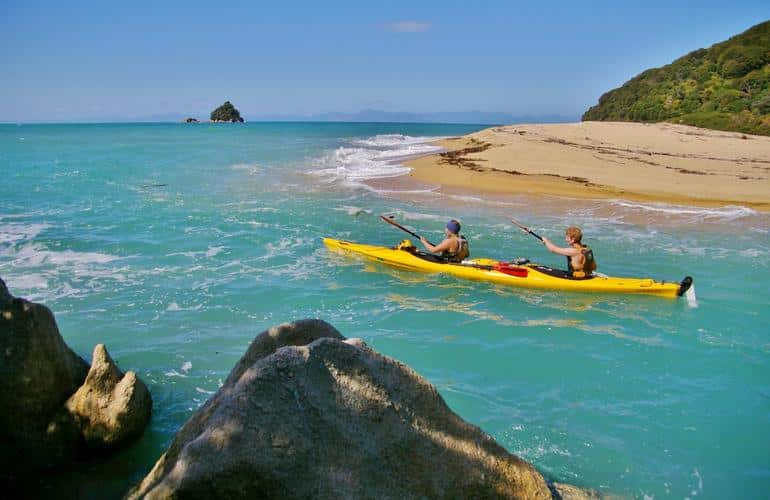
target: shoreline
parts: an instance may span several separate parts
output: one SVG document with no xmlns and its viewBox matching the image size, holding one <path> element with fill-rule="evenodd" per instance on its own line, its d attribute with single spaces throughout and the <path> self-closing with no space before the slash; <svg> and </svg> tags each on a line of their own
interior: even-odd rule
<svg viewBox="0 0 770 500">
<path fill-rule="evenodd" d="M 432 142 L 446 151 L 408 160 L 404 164 L 412 170 L 406 176 L 417 183 L 438 186 L 439 190 L 447 193 L 551 196 L 584 199 L 621 199 L 640 202 L 656 202 L 713 208 L 734 205 L 744 206 L 762 212 L 770 212 L 770 137 L 703 129 L 666 123 L 650 124 L 606 122 L 581 122 L 569 124 L 513 125 L 489 128 L 464 136 Z"/>
</svg>

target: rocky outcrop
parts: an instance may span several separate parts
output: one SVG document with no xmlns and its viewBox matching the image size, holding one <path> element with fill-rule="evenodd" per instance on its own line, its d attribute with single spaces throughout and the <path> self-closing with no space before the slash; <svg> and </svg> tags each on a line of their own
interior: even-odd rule
<svg viewBox="0 0 770 500">
<path fill-rule="evenodd" d="M 0 479 L 7 480 L 25 476 L 33 471 L 59 465 L 97 449 L 114 447 L 141 433 L 147 423 L 151 402 L 146 386 L 130 371 L 124 378 L 113 363 L 103 346 L 96 346 L 92 368 L 67 346 L 60 334 L 53 315 L 47 307 L 14 297 L 8 291 L 4 282 L 0 279 Z"/>
<path fill-rule="evenodd" d="M 145 479 L 128 494 L 130 498 L 439 498 L 553 498 L 546 481 L 532 466 L 503 449 L 492 438 L 451 411 L 433 386 L 410 368 L 369 348 L 361 340 L 347 340 L 331 326 L 318 320 L 307 320 L 274 328 L 259 335 L 218 392 L 181 428 L 172 444 Z"/>
<path fill-rule="evenodd" d="M 95 450 L 114 448 L 141 434 L 149 421 L 152 403 L 148 389 L 133 371 L 123 374 L 118 368 L 103 345 L 98 344 L 93 351 L 92 364 L 84 383 L 66 402 L 65 409 L 74 419 L 87 447 Z"/>
<path fill-rule="evenodd" d="M 43 467 L 60 462 L 70 457 L 71 442 L 75 439 L 74 434 L 61 422 L 57 423 L 54 418 L 63 405 L 82 383 L 88 371 L 88 364 L 72 351 L 65 343 L 60 334 L 53 315 L 47 307 L 12 297 L 3 283 L 0 324 L 0 444 L 0 468 L 9 471 Z"/>
<path fill-rule="evenodd" d="M 193 117 L 189 117 L 182 120 L 185 123 L 199 123 L 199 120 Z"/>
<path fill-rule="evenodd" d="M 240 123 L 244 122 L 244 120 L 241 116 L 239 111 L 228 101 L 227 101 L 210 113 L 210 121 L 219 123 L 223 122 Z"/>
</svg>

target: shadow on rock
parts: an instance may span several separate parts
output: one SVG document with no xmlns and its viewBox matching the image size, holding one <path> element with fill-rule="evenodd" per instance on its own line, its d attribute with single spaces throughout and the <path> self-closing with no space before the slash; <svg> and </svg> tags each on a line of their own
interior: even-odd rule
<svg viewBox="0 0 770 500">
<path fill-rule="evenodd" d="M 121 373 L 102 344 L 95 347 L 91 366 L 71 350 L 61 337 L 53 315 L 47 307 L 11 296 L 4 282 L 0 278 L 0 482 L 11 484 L 30 478 L 39 471 L 69 464 L 73 460 L 107 452 L 121 446 L 141 434 L 149 421 L 152 403 L 147 387 L 133 372 Z"/>
<path fill-rule="evenodd" d="M 412 369 L 367 347 L 360 339 L 346 340 L 336 329 L 321 320 L 305 320 L 272 328 L 258 336 L 217 393 L 191 417 L 145 479 L 128 494 L 128 498 L 512 498 L 548 499 L 560 496 L 531 465 L 506 451 L 482 430 L 464 421 L 449 409 L 434 387 Z M 577 498 L 569 493 L 563 498 Z"/>
</svg>

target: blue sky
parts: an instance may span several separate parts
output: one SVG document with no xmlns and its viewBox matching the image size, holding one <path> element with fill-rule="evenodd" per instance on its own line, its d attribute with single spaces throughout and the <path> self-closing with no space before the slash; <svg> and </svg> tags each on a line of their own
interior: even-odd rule
<svg viewBox="0 0 770 500">
<path fill-rule="evenodd" d="M 352 112 L 364 109 L 417 112 L 482 111 L 530 115 L 554 114 L 577 117 L 600 96 L 647 68 L 661 66 L 694 49 L 710 46 L 770 18 L 768 1 L 697 1 L 595 2 L 433 1 L 383 2 L 287 1 L 264 3 L 256 1 L 51 2 L 0 0 L 0 121 L 91 121 L 135 119 L 171 114 L 203 116 L 229 98 L 247 119 L 270 115 L 309 115 L 331 111 Z"/>
</svg>

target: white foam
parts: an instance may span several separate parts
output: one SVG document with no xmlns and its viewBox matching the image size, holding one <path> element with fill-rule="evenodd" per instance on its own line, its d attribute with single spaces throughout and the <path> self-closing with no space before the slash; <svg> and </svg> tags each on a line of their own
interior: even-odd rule
<svg viewBox="0 0 770 500">
<path fill-rule="evenodd" d="M 170 253 L 166 255 L 167 257 L 174 256 L 183 256 L 195 259 L 200 256 L 208 257 L 212 257 L 217 255 L 223 251 L 226 247 L 219 246 L 215 247 L 210 245 L 205 251 L 200 251 L 178 252 Z"/>
<path fill-rule="evenodd" d="M 343 146 L 313 161 L 313 168 L 309 173 L 323 178 L 329 182 L 340 182 L 357 185 L 366 180 L 394 177 L 406 174 L 411 170 L 400 162 L 407 159 L 440 151 L 439 147 L 426 142 L 438 139 L 434 137 L 413 137 L 396 134 L 374 136 L 370 138 L 351 141 L 348 146 Z"/>
<path fill-rule="evenodd" d="M 217 255 L 222 252 L 225 248 L 220 246 L 218 247 L 208 247 L 208 248 L 205 254 L 206 257 L 212 257 Z"/>
<path fill-rule="evenodd" d="M 366 215 L 371 215 L 373 212 L 369 209 L 365 209 L 361 207 L 344 205 L 343 206 L 332 209 L 336 211 L 341 211 L 346 213 L 351 216 L 358 216 L 363 214 Z"/>
<path fill-rule="evenodd" d="M 687 206 L 673 205 L 662 203 L 641 203 L 622 200 L 610 200 L 614 205 L 634 210 L 662 213 L 673 215 L 692 215 L 704 218 L 714 218 L 730 220 L 756 215 L 757 212 L 747 207 L 730 205 L 719 208 L 704 208 Z"/>
<path fill-rule="evenodd" d="M 8 224 L 0 224 L 0 244 L 14 244 L 18 242 L 33 239 L 46 229 L 50 227 L 50 225 L 41 223 L 34 224 L 10 223 Z"/>
<path fill-rule="evenodd" d="M 185 311 L 196 311 L 202 309 L 202 304 L 198 304 L 194 306 L 185 308 L 179 306 L 178 302 L 173 302 L 167 306 L 166 311 L 170 312 Z"/>
<path fill-rule="evenodd" d="M 686 299 L 689 307 L 693 308 L 697 308 L 698 304 L 696 295 L 695 290 L 695 286 L 696 285 L 692 284 L 685 294 Z"/>
<path fill-rule="evenodd" d="M 243 163 L 239 163 L 232 166 L 231 167 L 232 170 L 243 171 L 247 172 L 250 175 L 254 175 L 261 172 L 261 168 L 256 164 Z"/>
<path fill-rule="evenodd" d="M 443 139 L 446 137 L 417 137 L 398 134 L 381 134 L 365 139 L 361 139 L 352 141 L 352 144 L 366 147 L 385 148 L 401 147 L 407 145 L 420 144 Z"/>
<path fill-rule="evenodd" d="M 116 256 L 97 252 L 78 252 L 70 250 L 58 251 L 54 251 L 48 250 L 39 245 L 31 244 L 25 244 L 11 252 L 13 259 L 12 264 L 16 267 L 34 267 L 46 264 L 80 266 L 87 264 L 105 264 L 121 258 Z"/>
</svg>

